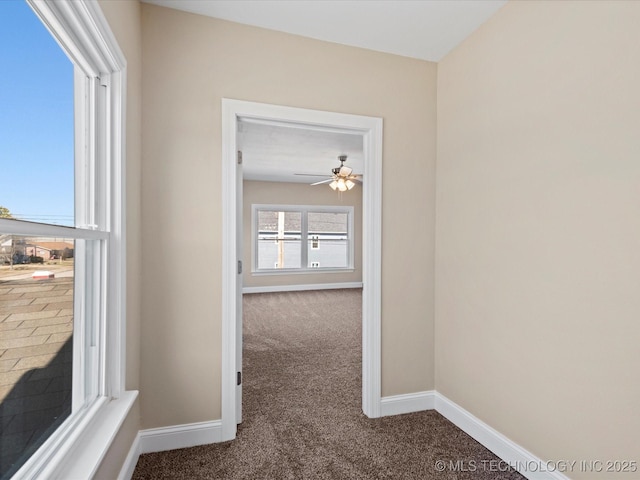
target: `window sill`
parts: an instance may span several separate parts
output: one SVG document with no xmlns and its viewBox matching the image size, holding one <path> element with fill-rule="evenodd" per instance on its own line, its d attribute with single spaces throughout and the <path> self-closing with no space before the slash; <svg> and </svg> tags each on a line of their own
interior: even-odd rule
<svg viewBox="0 0 640 480">
<path fill-rule="evenodd" d="M 251 271 L 251 276 L 268 276 L 291 275 L 327 274 L 352 273 L 356 270 L 353 268 L 311 268 L 307 269 L 287 269 Z"/>
<path fill-rule="evenodd" d="M 138 391 L 125 391 L 118 399 L 114 399 L 104 404 L 95 414 L 85 429 L 81 432 L 67 452 L 51 462 L 54 466 L 54 472 L 41 471 L 35 478 L 45 478 L 86 479 L 92 478 L 97 470 L 131 409 L 138 395 Z"/>
</svg>

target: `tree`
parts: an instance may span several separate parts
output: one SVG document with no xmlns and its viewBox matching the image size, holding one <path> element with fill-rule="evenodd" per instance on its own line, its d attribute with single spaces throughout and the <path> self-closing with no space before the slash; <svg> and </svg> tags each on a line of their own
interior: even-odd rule
<svg viewBox="0 0 640 480">
<path fill-rule="evenodd" d="M 13 218 L 12 214 L 11 213 L 8 208 L 5 207 L 0 205 L 0 218 Z"/>
</svg>

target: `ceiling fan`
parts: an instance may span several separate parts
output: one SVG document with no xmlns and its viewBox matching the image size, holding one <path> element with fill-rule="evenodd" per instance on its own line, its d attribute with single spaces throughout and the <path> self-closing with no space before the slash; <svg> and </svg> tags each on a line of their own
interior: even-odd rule
<svg viewBox="0 0 640 480">
<path fill-rule="evenodd" d="M 353 174 L 352 168 L 344 165 L 344 164 L 347 159 L 347 155 L 341 155 L 337 158 L 340 162 L 340 166 L 336 167 L 331 170 L 332 174 L 328 179 L 313 183 L 310 185 L 318 185 L 328 183 L 332 189 L 342 192 L 352 189 L 356 183 L 360 183 L 361 174 Z M 310 174 L 295 174 L 298 175 L 308 175 Z M 319 175 L 309 175 L 311 176 L 317 176 Z"/>
</svg>

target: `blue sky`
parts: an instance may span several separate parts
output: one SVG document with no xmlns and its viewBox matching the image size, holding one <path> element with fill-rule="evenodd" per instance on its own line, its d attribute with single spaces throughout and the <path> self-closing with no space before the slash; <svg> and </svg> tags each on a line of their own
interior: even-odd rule
<svg viewBox="0 0 640 480">
<path fill-rule="evenodd" d="M 0 205 L 6 207 L 19 218 L 50 223 L 73 225 L 74 197 L 73 74 L 73 65 L 28 5 L 23 0 L 0 0 L 0 134 Z"/>
</svg>

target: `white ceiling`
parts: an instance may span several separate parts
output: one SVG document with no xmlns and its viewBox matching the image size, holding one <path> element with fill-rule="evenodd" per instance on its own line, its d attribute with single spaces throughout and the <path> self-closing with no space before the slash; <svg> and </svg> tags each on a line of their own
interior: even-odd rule
<svg viewBox="0 0 640 480">
<path fill-rule="evenodd" d="M 279 181 L 301 183 L 311 183 L 327 179 L 331 174 L 331 169 L 340 165 L 338 155 L 348 155 L 345 165 L 352 168 L 354 174 L 361 174 L 363 170 L 363 137 L 359 134 L 344 133 L 327 129 L 303 128 L 293 126 L 275 125 L 246 119 L 240 121 L 238 127 L 239 131 L 238 142 L 243 154 L 243 179 L 248 180 Z"/>
<path fill-rule="evenodd" d="M 431 61 L 438 61 L 473 32 L 507 2 L 507 0 L 242 0 L 142 0 L 144 2 L 241 23 L 337 43 Z"/>
<path fill-rule="evenodd" d="M 431 61 L 438 61 L 468 36 L 505 4 L 507 0 L 244 0 L 141 0 L 144 2 L 241 23 L 337 43 Z M 333 131 L 312 130 L 260 123 L 247 120 L 239 123 L 241 131 L 239 139 L 243 153 L 244 179 L 312 183 L 330 175 L 331 169 L 339 165 L 338 156 L 344 154 L 348 155 L 347 165 L 356 173 L 363 173 L 362 136 Z M 295 173 L 318 174 L 318 177 L 300 176 Z"/>
</svg>

